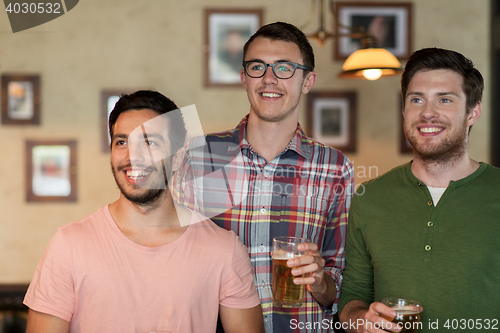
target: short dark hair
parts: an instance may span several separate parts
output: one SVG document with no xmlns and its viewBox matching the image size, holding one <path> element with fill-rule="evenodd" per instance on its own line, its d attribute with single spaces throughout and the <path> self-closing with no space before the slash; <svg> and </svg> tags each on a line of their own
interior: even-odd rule
<svg viewBox="0 0 500 333">
<path fill-rule="evenodd" d="M 461 54 L 455 51 L 438 48 L 424 48 L 413 53 L 410 57 L 405 67 L 401 80 L 401 93 L 404 107 L 405 100 L 409 84 L 414 75 L 419 71 L 426 70 L 433 70 L 446 69 L 451 70 L 459 74 L 463 77 L 463 87 L 466 97 L 466 112 L 469 113 L 471 109 L 481 101 L 484 87 L 484 81 L 481 74 L 474 66 L 473 62 Z"/>
<path fill-rule="evenodd" d="M 267 38 L 273 41 L 277 40 L 282 41 L 295 43 L 299 48 L 303 59 L 304 65 L 314 71 L 315 63 L 313 49 L 304 33 L 294 25 L 283 22 L 276 22 L 262 26 L 254 35 L 253 34 L 245 44 L 243 50 L 243 60 L 245 60 L 246 53 L 250 44 L 258 37 Z"/>
<path fill-rule="evenodd" d="M 116 104 L 109 117 L 109 132 L 112 140 L 115 123 L 121 113 L 131 110 L 140 110 L 149 109 L 155 111 L 160 115 L 179 109 L 173 101 L 157 91 L 145 90 L 140 90 L 131 94 L 126 94 L 122 95 Z M 173 112 L 168 123 L 169 138 L 171 139 L 172 152 L 175 152 L 185 144 L 186 132 L 184 120 L 180 112 Z"/>
</svg>

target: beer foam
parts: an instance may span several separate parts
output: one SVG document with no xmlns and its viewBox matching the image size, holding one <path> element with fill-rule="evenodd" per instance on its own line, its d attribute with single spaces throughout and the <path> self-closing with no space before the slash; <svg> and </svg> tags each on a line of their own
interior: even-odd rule
<svg viewBox="0 0 500 333">
<path fill-rule="evenodd" d="M 396 306 L 391 308 L 396 311 L 399 314 L 419 314 L 421 311 L 420 307 L 413 305 L 407 305 L 403 306 Z"/>
<path fill-rule="evenodd" d="M 282 249 L 278 249 L 272 253 L 272 259 L 275 260 L 288 260 L 294 258 L 302 256 L 300 255 L 295 254 L 282 250 Z"/>
</svg>

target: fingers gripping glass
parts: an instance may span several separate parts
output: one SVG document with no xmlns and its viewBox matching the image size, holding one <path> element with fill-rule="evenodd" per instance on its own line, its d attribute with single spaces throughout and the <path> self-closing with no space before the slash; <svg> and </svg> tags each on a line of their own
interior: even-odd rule
<svg viewBox="0 0 500 333">
<path fill-rule="evenodd" d="M 273 72 L 276 77 L 280 79 L 287 79 L 291 78 L 294 74 L 297 68 L 309 71 L 313 71 L 311 69 L 305 66 L 296 63 L 290 62 L 278 62 L 274 64 L 266 64 L 265 62 L 258 60 L 252 60 L 250 61 L 244 61 L 243 64 L 245 72 L 249 77 L 256 78 L 260 78 L 264 76 L 268 68 L 268 67 L 272 67 Z"/>
</svg>

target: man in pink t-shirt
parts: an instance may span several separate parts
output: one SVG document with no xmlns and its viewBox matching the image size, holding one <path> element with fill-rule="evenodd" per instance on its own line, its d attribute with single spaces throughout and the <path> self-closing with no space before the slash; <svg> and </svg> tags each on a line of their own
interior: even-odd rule
<svg viewBox="0 0 500 333">
<path fill-rule="evenodd" d="M 158 92 L 140 91 L 121 97 L 110 116 L 111 154 L 112 171 L 121 193 L 119 199 L 83 219 L 60 228 L 47 247 L 39 263 L 25 298 L 25 303 L 29 309 L 27 333 L 92 332 L 146 333 L 155 331 L 176 332 L 215 332 L 218 314 L 226 333 L 264 332 L 260 301 L 254 285 L 251 266 L 246 250 L 234 233 L 221 229 L 211 221 L 193 212 L 175 206 L 168 190 L 166 177 L 171 168 L 171 153 L 182 146 L 186 132 L 181 115 L 173 102 Z M 144 126 L 148 121 L 159 117 L 163 118 L 155 122 L 158 126 Z M 156 159 L 163 154 L 168 158 Z"/>
</svg>

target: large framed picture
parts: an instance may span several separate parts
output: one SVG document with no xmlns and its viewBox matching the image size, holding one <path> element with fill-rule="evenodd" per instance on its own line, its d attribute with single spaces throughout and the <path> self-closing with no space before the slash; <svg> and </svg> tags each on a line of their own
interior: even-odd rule
<svg viewBox="0 0 500 333">
<path fill-rule="evenodd" d="M 258 30 L 261 25 L 262 19 L 262 9 L 205 9 L 205 43 L 204 47 L 205 55 L 205 86 L 241 86 L 240 73 L 242 68 L 243 54 L 243 47 L 247 40 Z"/>
<path fill-rule="evenodd" d="M 412 3 L 389 3 L 367 2 L 363 3 L 347 2 L 337 2 L 335 10 L 336 18 L 335 32 L 339 34 L 347 34 L 353 31 L 347 27 L 356 28 L 362 28 L 370 33 L 376 38 L 378 47 L 385 48 L 399 59 L 407 59 L 411 53 L 412 49 Z M 362 47 L 360 38 L 344 37 L 338 37 L 335 43 L 335 60 L 345 60 L 350 54 Z"/>
<path fill-rule="evenodd" d="M 77 197 L 76 140 L 28 140 L 26 143 L 26 196 L 28 202 L 76 201 Z"/>
<path fill-rule="evenodd" d="M 307 133 L 313 138 L 323 143 L 331 146 L 345 153 L 351 153 L 356 151 L 356 121 L 357 93 L 353 91 L 340 92 L 330 91 L 315 91 L 307 93 Z"/>
<path fill-rule="evenodd" d="M 26 75 L 20 74 L 10 75 L 6 74 L 1 76 L 1 93 L 2 99 L 1 103 L 2 111 L 2 124 L 13 125 L 36 125 L 40 124 L 40 77 L 37 75 Z"/>
</svg>

